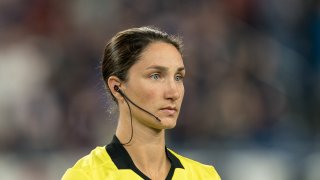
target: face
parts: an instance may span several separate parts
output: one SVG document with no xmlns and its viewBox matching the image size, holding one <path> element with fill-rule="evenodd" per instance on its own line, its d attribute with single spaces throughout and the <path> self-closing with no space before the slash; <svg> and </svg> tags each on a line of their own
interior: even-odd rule
<svg viewBox="0 0 320 180">
<path fill-rule="evenodd" d="M 153 114 L 159 118 L 161 122 L 158 121 L 153 117 L 138 109 L 132 105 L 130 105 L 132 110 L 132 116 L 135 120 L 144 125 L 157 129 L 166 129 L 175 127 L 180 110 L 184 94 L 184 88 L 183 79 L 185 75 L 185 70 L 182 58 L 180 53 L 173 45 L 162 42 L 155 42 L 148 45 L 141 55 L 139 59 L 129 70 L 128 75 L 128 79 L 125 84 L 123 89 L 128 97 L 135 103 Z"/>
</svg>

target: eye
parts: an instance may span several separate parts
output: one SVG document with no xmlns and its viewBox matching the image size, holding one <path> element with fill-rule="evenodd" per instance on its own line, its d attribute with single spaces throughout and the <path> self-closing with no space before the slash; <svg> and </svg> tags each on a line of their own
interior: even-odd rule
<svg viewBox="0 0 320 180">
<path fill-rule="evenodd" d="M 155 73 L 155 74 L 150 75 L 150 78 L 154 80 L 156 80 L 160 79 L 160 74 Z"/>
<path fill-rule="evenodd" d="M 182 81 L 184 77 L 181 75 L 179 74 L 175 76 L 175 80 L 178 81 Z"/>
</svg>

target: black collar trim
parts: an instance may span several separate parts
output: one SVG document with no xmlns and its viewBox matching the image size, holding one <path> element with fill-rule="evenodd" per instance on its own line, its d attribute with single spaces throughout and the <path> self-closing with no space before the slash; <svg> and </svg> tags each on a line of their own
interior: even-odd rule
<svg viewBox="0 0 320 180">
<path fill-rule="evenodd" d="M 130 156 L 123 146 L 120 142 L 118 138 L 114 135 L 113 139 L 112 139 L 111 143 L 106 146 L 106 150 L 114 163 L 117 167 L 119 169 L 129 169 L 133 170 L 133 171 L 144 179 L 146 180 L 150 180 L 150 178 L 148 177 L 139 170 L 134 164 Z M 184 169 L 184 168 L 179 159 L 175 156 L 166 148 L 165 147 L 166 154 L 171 163 L 171 167 L 168 174 L 166 178 L 166 180 L 172 179 L 174 172 L 175 168 L 180 168 Z"/>
</svg>

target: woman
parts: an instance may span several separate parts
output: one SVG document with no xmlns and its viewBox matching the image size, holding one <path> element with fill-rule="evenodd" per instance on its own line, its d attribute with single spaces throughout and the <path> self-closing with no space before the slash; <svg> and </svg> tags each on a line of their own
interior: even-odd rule
<svg viewBox="0 0 320 180">
<path fill-rule="evenodd" d="M 180 40 L 154 28 L 145 27 L 133 28 L 120 32 L 114 36 L 106 46 L 102 63 L 102 72 L 104 81 L 109 92 L 119 107 L 119 115 L 118 124 L 115 135 L 111 143 L 105 147 L 98 147 L 89 154 L 81 159 L 71 168 L 64 174 L 63 179 L 67 180 L 72 179 L 168 179 L 207 179 L 220 180 L 219 176 L 214 168 L 189 159 L 177 154 L 165 146 L 165 129 L 170 129 L 175 127 L 180 110 L 184 94 L 184 88 L 183 79 L 185 75 L 185 70 L 182 56 Z"/>
</svg>

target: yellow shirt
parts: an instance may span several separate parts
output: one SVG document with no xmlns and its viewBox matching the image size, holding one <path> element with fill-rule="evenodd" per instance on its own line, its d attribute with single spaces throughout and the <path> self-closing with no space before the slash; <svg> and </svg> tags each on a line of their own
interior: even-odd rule
<svg viewBox="0 0 320 180">
<path fill-rule="evenodd" d="M 104 147 L 98 147 L 92 150 L 90 154 L 82 158 L 71 168 L 67 170 L 61 180 L 104 180 L 108 179 L 121 180 L 133 180 L 150 179 L 139 170 L 134 164 L 132 160 L 129 155 L 125 149 L 120 143 L 116 136 L 114 136 L 113 141 L 108 145 Z M 195 180 L 199 179 L 210 180 L 222 180 L 218 174 L 213 166 L 205 165 L 177 154 L 171 150 L 166 148 L 166 153 L 171 163 L 171 168 L 168 174 L 166 179 L 179 180 L 183 180 L 190 179 Z"/>
</svg>

